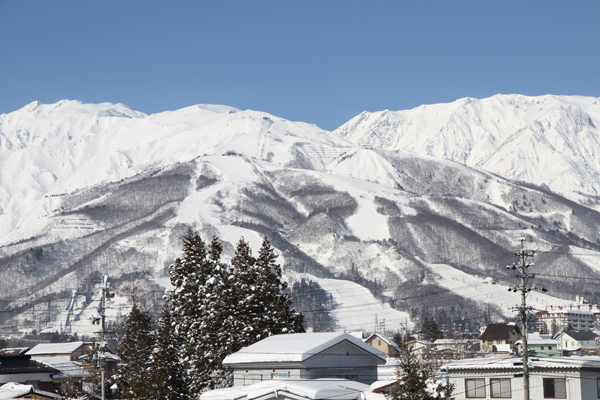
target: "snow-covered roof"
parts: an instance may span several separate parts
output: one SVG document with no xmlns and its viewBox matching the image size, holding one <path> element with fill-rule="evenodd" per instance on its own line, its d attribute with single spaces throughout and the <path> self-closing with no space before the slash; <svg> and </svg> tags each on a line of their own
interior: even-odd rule
<svg viewBox="0 0 600 400">
<path fill-rule="evenodd" d="M 509 352 L 509 354 L 512 350 L 511 347 L 513 347 L 509 344 L 496 344 L 494 345 L 498 353 L 499 352 Z"/>
<path fill-rule="evenodd" d="M 0 399 L 13 399 L 23 395 L 31 393 L 33 390 L 33 385 L 25 385 L 13 382 L 9 382 L 0 387 Z"/>
<path fill-rule="evenodd" d="M 527 339 L 528 345 L 558 345 L 558 341 L 555 340 L 550 338 L 546 338 L 539 335 L 537 334 L 531 333 L 527 335 Z M 515 342 L 515 344 L 522 344 L 522 340 L 520 340 Z"/>
<path fill-rule="evenodd" d="M 34 360 L 54 368 L 60 371 L 58 374 L 54 374 L 53 378 L 57 379 L 68 378 L 85 378 L 91 375 L 80 365 L 72 361 L 69 361 L 62 357 L 58 356 L 52 357 L 33 357 Z"/>
<path fill-rule="evenodd" d="M 392 339 L 387 336 L 383 334 L 378 333 L 374 333 L 368 337 L 365 341 L 366 343 L 370 342 L 373 338 L 377 337 L 384 341 L 389 345 L 395 348 L 397 352 L 401 352 L 400 348 L 398 346 Z"/>
<path fill-rule="evenodd" d="M 307 399 L 325 399 L 356 400 L 365 398 L 368 400 L 385 400 L 385 395 L 378 393 L 373 393 L 371 387 L 368 385 L 353 381 L 343 379 L 326 378 L 322 379 L 293 380 L 291 379 L 271 380 L 264 381 L 252 385 L 213 390 L 202 394 L 200 400 L 264 400 L 277 398 L 278 394 L 287 393 Z"/>
<path fill-rule="evenodd" d="M 84 345 L 84 341 L 77 341 L 79 342 L 55 343 L 45 343 L 37 345 L 27 352 L 28 355 L 58 354 L 70 354 L 74 352 Z"/>
<path fill-rule="evenodd" d="M 43 395 L 46 398 L 53 398 L 58 399 L 62 398 L 62 397 L 54 393 L 38 390 L 34 389 L 33 385 L 27 385 L 14 382 L 10 382 L 0 386 L 0 400 L 16 399 L 28 394 L 34 393 Z"/>
<path fill-rule="evenodd" d="M 286 362 L 302 362 L 311 357 L 341 342 L 346 341 L 351 343 L 385 362 L 386 358 L 383 352 L 346 333 L 340 332 L 328 333 L 310 333 L 288 334 L 275 335 L 264 339 L 235 353 L 228 356 L 224 359 L 223 364 L 227 365 L 251 363 Z"/>
<path fill-rule="evenodd" d="M 482 370 L 505 369 L 509 369 L 522 370 L 522 358 L 518 357 L 508 357 L 506 358 L 484 358 L 457 360 L 444 365 L 442 368 L 448 371 L 457 370 L 461 370 L 478 369 Z M 530 358 L 530 370 L 532 367 L 547 368 L 566 368 L 579 369 L 584 367 L 589 368 L 600 369 L 600 356 L 585 356 L 581 357 L 573 356 L 568 357 Z"/>
<path fill-rule="evenodd" d="M 434 343 L 435 345 L 452 344 L 452 345 L 457 344 L 466 344 L 470 343 L 470 340 L 466 339 L 438 339 L 434 341 Z"/>
</svg>

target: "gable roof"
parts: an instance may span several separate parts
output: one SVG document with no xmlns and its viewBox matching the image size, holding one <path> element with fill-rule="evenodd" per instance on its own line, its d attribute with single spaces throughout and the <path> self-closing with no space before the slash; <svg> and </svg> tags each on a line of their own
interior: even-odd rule
<svg viewBox="0 0 600 400">
<path fill-rule="evenodd" d="M 60 399 L 63 397 L 54 393 L 38 390 L 31 385 L 22 384 L 14 382 L 9 382 L 0 387 L 0 399 L 12 399 L 21 398 L 21 396 L 31 395 L 32 394 L 37 396 L 33 398 L 44 399 Z"/>
<path fill-rule="evenodd" d="M 532 333 L 527 334 L 527 339 L 528 345 L 558 345 L 558 341 L 554 340 L 555 339 L 546 338 L 538 334 Z M 519 340 L 515 342 L 516 345 L 521 344 L 524 342 L 521 340 Z"/>
<path fill-rule="evenodd" d="M 284 362 L 302 362 L 315 355 L 321 353 L 331 347 L 342 342 L 346 341 L 358 347 L 368 353 L 384 362 L 386 359 L 385 353 L 346 333 L 340 332 L 328 333 L 308 333 L 284 334 L 271 336 L 226 357 L 223 362 L 224 365 L 255 363 Z"/>
<path fill-rule="evenodd" d="M 569 331 L 564 331 L 559 333 L 556 337 L 562 336 L 560 335 L 562 334 L 567 335 L 575 340 L 579 341 L 594 340 L 598 335 L 595 333 L 591 331 L 585 331 L 567 330 Z"/>
<path fill-rule="evenodd" d="M 37 345 L 27 352 L 28 355 L 35 355 L 58 354 L 71 354 L 76 351 L 85 344 L 82 340 L 77 342 L 57 343 L 45 343 Z"/>
<path fill-rule="evenodd" d="M 521 333 L 519 328 L 517 325 L 508 323 L 492 323 L 487 326 L 483 334 L 481 335 L 480 340 L 487 341 L 492 340 L 505 339 L 509 339 L 509 333 L 515 330 L 519 334 Z"/>
<path fill-rule="evenodd" d="M 375 338 L 379 338 L 384 341 L 389 345 L 395 348 L 395 350 L 399 352 L 400 353 L 401 351 L 397 344 L 391 339 L 387 336 L 379 333 L 374 333 L 368 337 L 365 341 L 365 343 L 368 343 Z"/>
</svg>

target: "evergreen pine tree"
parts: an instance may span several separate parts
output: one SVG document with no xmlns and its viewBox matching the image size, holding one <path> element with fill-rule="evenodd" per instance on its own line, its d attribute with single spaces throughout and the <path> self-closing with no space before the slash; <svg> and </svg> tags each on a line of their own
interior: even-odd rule
<svg viewBox="0 0 600 400">
<path fill-rule="evenodd" d="M 198 287 L 198 296 L 199 318 L 191 328 L 188 339 L 194 345 L 193 360 L 189 372 L 190 378 L 190 390 L 192 394 L 199 394 L 205 391 L 232 385 L 232 371 L 224 368 L 222 362 L 225 357 L 235 351 L 236 333 L 239 326 L 234 315 L 234 300 L 230 280 L 231 268 L 220 261 L 222 247 L 218 239 L 214 236 L 209 249 L 209 257 L 206 278 Z"/>
<path fill-rule="evenodd" d="M 185 380 L 185 369 L 180 360 L 181 342 L 177 331 L 173 330 L 173 326 L 176 317 L 173 313 L 173 308 L 174 304 L 172 291 L 166 291 L 164 296 L 165 302 L 158 325 L 157 329 L 155 345 L 150 360 L 150 375 L 153 398 L 169 400 L 185 400 L 189 398 Z"/>
<path fill-rule="evenodd" d="M 256 261 L 253 256 L 248 244 L 242 237 L 238 243 L 236 249 L 235 254 L 231 261 L 233 269 L 233 277 L 232 282 L 235 299 L 235 305 L 234 309 L 235 317 L 240 323 L 240 328 L 238 332 L 236 351 L 243 347 L 247 347 L 257 341 L 257 333 L 255 332 L 254 321 L 259 319 L 262 313 L 261 307 L 255 306 L 256 300 L 256 284 L 259 278 L 258 272 L 255 266 Z"/>
<path fill-rule="evenodd" d="M 412 347 L 410 343 L 410 337 L 407 333 L 399 345 L 401 351 L 397 365 L 396 373 L 397 385 L 392 388 L 388 399 L 395 400 L 423 400 L 446 399 L 451 400 L 452 387 L 446 387 L 440 382 L 435 382 L 435 366 L 431 363 L 420 359 L 415 355 L 411 353 Z M 434 394 L 427 387 L 436 386 Z"/>
<path fill-rule="evenodd" d="M 429 321 L 426 317 L 422 325 L 421 334 L 422 332 L 423 339 L 427 341 L 432 343 L 436 340 L 441 338 L 442 334 L 438 327 L 436 322 L 434 321 L 432 317 Z"/>
<path fill-rule="evenodd" d="M 281 280 L 282 274 L 280 265 L 275 263 L 277 256 L 268 239 L 265 236 L 261 248 L 255 262 L 255 266 L 258 274 L 258 279 L 256 283 L 256 302 L 257 310 L 260 314 L 253 323 L 256 334 L 256 339 L 259 340 L 276 334 L 287 333 L 297 333 L 304 332 L 303 319 L 303 315 L 290 307 L 292 302 L 289 296 L 283 292 L 287 288 L 287 284 Z"/>
<path fill-rule="evenodd" d="M 190 229 L 183 241 L 183 257 L 176 259 L 175 263 L 169 267 L 171 282 L 174 287 L 172 299 L 172 313 L 174 320 L 171 327 L 178 342 L 180 355 L 180 361 L 185 371 L 184 378 L 186 387 L 192 397 L 196 392 L 197 377 L 196 373 L 201 366 L 202 355 L 198 353 L 198 329 L 203 317 L 200 301 L 200 288 L 206 281 L 210 274 L 211 264 L 205 243 L 198 234 Z"/>
<path fill-rule="evenodd" d="M 149 363 L 154 341 L 154 337 L 152 323 L 152 319 L 149 313 L 141 311 L 135 302 L 125 324 L 125 332 L 119 348 L 119 355 L 126 364 L 119 370 L 119 388 L 123 397 L 130 399 L 141 399 L 154 397 L 149 389 L 150 378 L 148 372 Z"/>
<path fill-rule="evenodd" d="M 265 337 L 280 333 L 303 332 L 303 316 L 290 308 L 291 300 L 283 292 L 287 285 L 281 281 L 281 267 L 274 262 L 277 257 L 265 237 L 258 260 L 253 258 L 248 244 L 242 239 L 238 244 L 231 266 L 221 263 L 222 244 L 215 236 L 208 248 L 196 232 L 190 230 L 184 239 L 183 250 L 185 254 L 170 267 L 171 282 L 175 288 L 167 302 L 170 308 L 169 313 L 160 317 L 165 331 L 158 334 L 167 337 L 169 329 L 172 337 L 178 340 L 180 348 L 169 348 L 159 340 L 156 349 L 163 352 L 167 348 L 175 353 L 179 350 L 181 365 L 185 370 L 185 386 L 190 398 L 195 398 L 203 392 L 212 389 L 231 386 L 233 382 L 232 371 L 223 367 L 222 362 L 226 356 Z M 181 379 L 180 371 L 176 370 L 172 373 L 163 375 L 156 381 L 165 382 L 169 379 Z M 161 389 L 169 385 L 160 383 Z M 173 322 L 167 322 L 169 314 Z M 181 392 L 182 399 L 188 394 Z M 158 361 L 158 354 L 153 361 Z M 178 383 L 172 383 L 176 388 Z"/>
</svg>

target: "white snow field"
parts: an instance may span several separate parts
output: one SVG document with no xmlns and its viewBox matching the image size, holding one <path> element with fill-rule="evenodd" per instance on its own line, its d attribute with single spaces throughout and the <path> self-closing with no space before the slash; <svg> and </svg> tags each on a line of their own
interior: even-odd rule
<svg viewBox="0 0 600 400">
<path fill-rule="evenodd" d="M 368 289 L 353 282 L 349 281 L 334 279 L 318 279 L 319 285 L 332 296 L 334 305 L 332 311 L 334 319 L 339 327 L 348 332 L 353 331 L 375 332 L 383 330 L 396 331 L 405 328 L 411 329 L 413 326 L 408 313 L 393 309 L 388 303 L 383 303 L 374 297 Z"/>
<path fill-rule="evenodd" d="M 334 132 L 357 144 L 372 148 L 394 150 L 405 150 L 450 160 L 500 175 L 506 178 L 530 182 L 546 183 L 555 192 L 572 195 L 577 191 L 595 195 L 600 194 L 600 100 L 592 97 L 550 95 L 534 97 L 519 95 L 498 95 L 483 99 L 463 98 L 447 104 L 422 105 L 411 110 L 395 111 L 363 112 L 338 128 Z"/>
<path fill-rule="evenodd" d="M 180 253 L 178 231 L 183 225 L 208 229 L 233 247 L 242 236 L 256 253 L 264 237 L 257 225 L 277 235 L 288 251 L 301 253 L 311 268 L 326 270 L 321 276 L 341 276 L 356 268 L 361 278 L 382 284 L 386 299 L 395 297 L 394 287 L 409 280 L 421 265 L 436 275 L 433 283 L 477 303 L 498 305 L 506 317 L 514 315 L 510 309 L 519 302 L 516 294 L 508 292 L 507 281 L 491 283 L 482 267 L 473 276 L 443 263 L 426 263 L 419 250 L 435 253 L 442 240 L 448 253 L 462 253 L 472 240 L 501 249 L 511 248 L 524 233 L 546 251 L 558 248 L 572 260 L 571 275 L 580 269 L 600 273 L 598 224 L 589 216 L 600 209 L 600 151 L 600 100 L 592 97 L 499 95 L 484 99 L 461 99 L 452 103 L 421 106 L 409 111 L 362 113 L 331 133 L 307 123 L 290 121 L 262 112 L 215 105 L 198 105 L 147 116 L 122 104 L 88 104 L 66 100 L 53 104 L 32 103 L 12 113 L 0 115 L 0 258 L 36 257 L 30 250 L 53 247 L 46 257 L 57 257 L 52 270 L 81 263 L 81 269 L 66 270 L 63 276 L 39 277 L 48 271 L 25 272 L 20 263 L 0 274 L 1 283 L 35 281 L 37 291 L 21 290 L 19 301 L 31 301 L 79 287 L 83 276 L 91 272 L 130 274 L 143 272 L 148 279 L 167 287 L 166 268 Z M 82 211 L 99 206 L 116 188 L 141 176 L 153 176 L 177 165 L 186 166 L 180 197 L 133 222 L 108 227 L 106 222 Z M 384 319 L 386 331 L 412 325 L 408 314 L 391 308 L 355 282 L 313 277 L 334 300 L 332 315 L 340 330 L 380 330 Z M 81 292 L 61 306 L 60 316 L 45 331 L 71 331 L 86 335 L 98 329 L 89 321 L 97 314 L 98 298 L 85 307 Z M 262 191 L 278 201 L 285 216 L 264 213 L 261 226 L 244 205 L 255 200 L 258 209 L 267 207 L 248 195 Z M 116 264 L 107 265 L 84 258 L 100 243 L 121 256 Z M 570 301 L 533 292 L 528 296 L 532 307 L 542 309 L 547 305 L 569 305 Z M 144 223 L 165 209 L 173 214 L 156 226 L 136 231 L 137 223 Z M 122 296 L 111 303 L 111 319 L 127 314 L 128 299 Z M 334 207 L 346 200 L 348 214 L 329 215 L 329 203 L 320 210 L 320 195 Z M 430 222 L 444 219 L 461 226 L 447 235 L 445 225 Z M 95 235 L 99 238 L 73 250 L 77 240 Z M 199 189 L 198 178 L 214 177 L 213 182 Z M 71 250 L 77 256 L 71 259 L 59 258 Z M 85 199 L 71 207 L 69 198 Z M 284 224 L 288 216 L 301 222 Z M 44 311 L 32 310 L 38 321 Z M 574 202 L 558 199 L 558 192 Z M 17 322 L 24 323 L 28 316 L 24 313 Z M 461 246 L 449 242 L 461 239 Z"/>
</svg>

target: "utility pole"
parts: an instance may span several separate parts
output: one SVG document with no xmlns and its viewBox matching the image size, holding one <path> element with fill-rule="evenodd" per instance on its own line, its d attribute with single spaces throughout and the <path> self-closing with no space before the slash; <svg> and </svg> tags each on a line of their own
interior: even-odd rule
<svg viewBox="0 0 600 400">
<path fill-rule="evenodd" d="M 536 278 L 534 274 L 529 274 L 527 270 L 530 266 L 534 266 L 534 262 L 529 263 L 529 259 L 533 258 L 535 251 L 524 250 L 524 238 L 520 238 L 521 248 L 516 255 L 519 259 L 519 265 L 507 266 L 507 269 L 518 270 L 519 274 L 516 276 L 521 279 L 519 286 L 515 286 L 509 287 L 508 291 L 521 292 L 521 305 L 512 308 L 519 312 L 522 327 L 523 361 L 523 378 L 524 400 L 530 400 L 529 383 L 529 375 L 527 333 L 528 329 L 527 324 L 527 312 L 533 308 L 526 305 L 526 298 L 528 293 L 532 290 L 538 290 L 545 293 L 548 290 L 543 287 L 539 289 L 534 286 L 528 286 L 530 279 Z"/>
<path fill-rule="evenodd" d="M 106 274 L 103 278 L 101 289 L 102 292 L 100 312 L 100 318 L 93 319 L 93 323 L 101 323 L 101 332 L 96 332 L 101 334 L 101 342 L 96 344 L 94 357 L 97 362 L 97 367 L 100 368 L 101 374 L 101 399 L 105 400 L 105 383 L 106 379 L 105 375 L 106 371 L 105 370 L 106 334 L 107 334 L 105 322 L 106 318 L 106 298 L 114 298 L 115 293 L 109 289 L 108 282 L 108 277 Z"/>
</svg>

